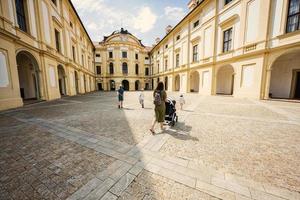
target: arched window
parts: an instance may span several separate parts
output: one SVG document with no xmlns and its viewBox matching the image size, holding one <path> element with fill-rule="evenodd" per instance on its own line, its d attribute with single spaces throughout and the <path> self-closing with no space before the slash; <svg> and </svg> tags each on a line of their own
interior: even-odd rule
<svg viewBox="0 0 300 200">
<path fill-rule="evenodd" d="M 126 62 L 125 61 L 122 65 L 122 73 L 124 74 L 128 74 L 128 66 Z"/>
<path fill-rule="evenodd" d="M 109 72 L 110 74 L 114 74 L 114 67 L 113 63 L 110 63 L 109 66 Z"/>
<path fill-rule="evenodd" d="M 139 73 L 139 65 L 137 63 L 135 66 L 135 72 L 137 76 Z"/>
</svg>

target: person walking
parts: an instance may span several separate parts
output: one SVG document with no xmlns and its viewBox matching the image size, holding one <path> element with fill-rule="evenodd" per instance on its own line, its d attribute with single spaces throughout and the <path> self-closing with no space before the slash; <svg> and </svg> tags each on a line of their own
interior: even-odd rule
<svg viewBox="0 0 300 200">
<path fill-rule="evenodd" d="M 121 108 L 123 108 L 124 94 L 124 90 L 122 85 L 121 84 L 120 89 L 119 87 L 117 94 L 118 92 L 118 99 L 119 103 L 118 106 L 119 110 Z"/>
<path fill-rule="evenodd" d="M 185 100 L 183 94 L 181 94 L 179 98 L 179 102 L 181 110 L 183 110 L 183 105 L 185 104 Z"/>
<path fill-rule="evenodd" d="M 156 123 L 160 123 L 160 127 L 163 132 L 164 128 L 163 130 L 163 124 L 165 120 L 165 111 L 166 109 L 165 104 L 167 97 L 167 95 L 164 89 L 164 84 L 163 82 L 159 82 L 158 85 L 153 94 L 154 100 L 155 110 L 154 108 L 155 114 L 155 118 L 152 123 L 150 130 L 152 134 L 155 134 L 154 128 Z"/>
<path fill-rule="evenodd" d="M 144 107 L 144 94 L 142 89 L 139 95 L 139 102 L 141 105 L 143 109 Z"/>
</svg>

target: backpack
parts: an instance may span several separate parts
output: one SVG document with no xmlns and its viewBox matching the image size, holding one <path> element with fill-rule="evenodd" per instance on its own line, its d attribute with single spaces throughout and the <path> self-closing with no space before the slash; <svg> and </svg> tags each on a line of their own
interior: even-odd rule
<svg viewBox="0 0 300 200">
<path fill-rule="evenodd" d="M 162 104 L 161 96 L 161 92 L 160 91 L 156 91 L 154 95 L 154 105 L 158 106 Z"/>
</svg>

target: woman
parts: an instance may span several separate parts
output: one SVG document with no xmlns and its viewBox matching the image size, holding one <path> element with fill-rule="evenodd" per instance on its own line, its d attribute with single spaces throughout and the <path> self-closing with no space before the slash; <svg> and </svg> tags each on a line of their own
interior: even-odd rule
<svg viewBox="0 0 300 200">
<path fill-rule="evenodd" d="M 163 124 L 165 120 L 165 109 L 166 111 L 165 103 L 167 96 L 166 92 L 164 90 L 164 86 L 163 82 L 159 82 L 158 85 L 153 94 L 154 99 L 155 111 L 155 118 L 153 121 L 152 126 L 150 129 L 151 133 L 154 134 L 155 134 L 154 129 L 156 122 L 160 123 L 161 130 L 163 131 Z"/>
<path fill-rule="evenodd" d="M 123 89 L 122 85 L 121 85 L 118 91 L 118 100 L 119 102 L 118 106 L 119 110 L 121 108 L 123 108 L 124 93 L 124 89 Z"/>
</svg>

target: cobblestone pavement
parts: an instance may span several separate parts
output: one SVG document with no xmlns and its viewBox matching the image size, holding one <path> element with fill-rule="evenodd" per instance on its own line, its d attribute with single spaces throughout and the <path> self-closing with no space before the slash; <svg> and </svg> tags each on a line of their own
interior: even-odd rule
<svg viewBox="0 0 300 200">
<path fill-rule="evenodd" d="M 142 109 L 138 103 L 138 92 L 127 92 L 125 98 L 125 108 L 121 110 L 117 109 L 116 93 L 104 92 L 65 98 L 58 100 L 25 106 L 21 108 L 0 113 L 0 199 L 165 199 L 295 199 L 300 199 L 300 167 L 300 104 L 274 101 L 258 101 L 218 96 L 208 97 L 191 94 L 185 95 L 186 103 L 183 110 L 178 110 L 179 120 L 177 125 L 162 132 L 158 130 L 155 136 L 150 135 L 148 130 L 153 118 L 152 92 L 145 92 L 146 109 Z M 167 93 L 177 100 L 179 93 Z"/>
</svg>

